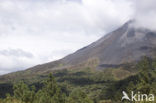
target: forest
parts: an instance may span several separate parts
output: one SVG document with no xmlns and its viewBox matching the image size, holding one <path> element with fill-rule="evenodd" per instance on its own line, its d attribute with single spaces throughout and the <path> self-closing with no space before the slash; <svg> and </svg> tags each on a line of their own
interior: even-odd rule
<svg viewBox="0 0 156 103">
<path fill-rule="evenodd" d="M 121 67 L 117 68 L 110 68 L 99 71 L 90 68 L 86 68 L 79 70 L 62 70 L 51 73 L 47 76 L 41 77 L 44 78 L 39 81 L 33 83 L 29 83 L 25 80 L 22 80 L 17 82 L 5 84 L 1 84 L 0 87 L 0 92 L 1 90 L 0 97 L 1 95 L 0 103 L 130 103 L 127 100 L 121 101 L 122 95 L 122 91 L 127 91 L 125 92 L 130 93 L 131 91 L 144 93 L 148 94 L 152 93 L 152 94 L 156 95 L 156 59 L 152 59 L 145 56 L 142 60 L 134 64 L 127 64 Z M 152 103 L 147 101 L 148 102 L 145 101 L 141 102 L 137 102 L 140 103 Z"/>
</svg>

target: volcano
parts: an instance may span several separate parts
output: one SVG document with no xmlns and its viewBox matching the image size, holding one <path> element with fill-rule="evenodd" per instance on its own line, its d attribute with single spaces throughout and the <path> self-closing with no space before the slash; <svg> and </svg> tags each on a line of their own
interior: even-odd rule
<svg viewBox="0 0 156 103">
<path fill-rule="evenodd" d="M 87 46 L 79 50 L 74 53 L 67 56 L 59 60 L 35 66 L 26 70 L 21 72 L 26 72 L 27 70 L 27 73 L 33 75 L 37 73 L 38 74 L 48 73 L 54 70 L 59 70 L 71 68 L 69 69 L 77 69 L 87 67 L 89 67 L 97 69 L 101 69 L 110 67 L 114 67 L 127 63 L 131 63 L 139 61 L 143 56 L 147 56 L 153 58 L 155 58 L 156 54 L 156 32 L 152 30 L 144 28 L 134 26 L 136 22 L 132 21 L 129 21 L 116 30 L 112 32 L 107 34 L 98 40 Z M 4 76 L 0 77 L 3 78 Z"/>
<path fill-rule="evenodd" d="M 135 21 L 129 21 L 122 26 L 116 30 L 102 37 L 102 38 L 86 47 L 85 47 L 66 57 L 62 59 L 63 62 L 67 64 L 73 65 L 80 64 L 92 58 L 98 60 L 98 66 L 106 66 L 121 65 L 121 64 L 134 62 L 139 60 L 144 56 L 153 57 L 155 56 L 156 46 L 156 32 L 153 31 L 148 29 L 144 28 L 135 27 Z"/>
</svg>

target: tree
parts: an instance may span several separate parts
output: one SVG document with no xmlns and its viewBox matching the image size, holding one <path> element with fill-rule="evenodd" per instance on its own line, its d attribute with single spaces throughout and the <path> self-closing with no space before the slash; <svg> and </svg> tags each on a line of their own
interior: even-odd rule
<svg viewBox="0 0 156 103">
<path fill-rule="evenodd" d="M 93 103 L 93 101 L 83 92 L 79 89 L 75 89 L 75 91 L 74 89 L 68 98 L 67 103 Z"/>
<path fill-rule="evenodd" d="M 17 99 L 23 101 L 21 102 L 29 103 L 33 103 L 34 98 L 35 94 L 35 87 L 31 88 L 33 89 L 31 91 L 30 88 L 27 86 L 29 85 L 27 85 L 22 81 L 14 85 L 13 90 L 14 88 L 14 97 Z"/>
<path fill-rule="evenodd" d="M 61 92 L 61 90 L 58 86 L 55 80 L 55 79 L 52 74 L 50 74 L 48 79 L 44 82 L 44 87 L 40 90 L 38 91 L 36 95 L 36 99 L 35 103 L 65 103 L 65 94 Z"/>
</svg>

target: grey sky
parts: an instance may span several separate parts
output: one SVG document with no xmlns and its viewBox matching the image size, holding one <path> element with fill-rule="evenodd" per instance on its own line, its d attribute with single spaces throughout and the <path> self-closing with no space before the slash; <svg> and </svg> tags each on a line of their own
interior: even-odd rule
<svg viewBox="0 0 156 103">
<path fill-rule="evenodd" d="M 153 19 L 148 20 L 152 17 L 156 17 L 155 13 L 156 9 L 154 0 L 0 0 L 0 62 L 0 74 L 2 74 L 19 70 L 25 69 L 32 66 L 62 58 L 66 55 L 71 53 L 82 47 L 87 45 L 93 42 L 103 36 L 108 32 L 109 32 L 120 26 L 127 21 L 134 18 L 138 20 L 137 25 L 142 25 L 152 28 L 156 27 L 156 26 L 149 26 L 151 22 L 156 21 Z M 146 25 L 143 21 L 146 21 Z"/>
</svg>

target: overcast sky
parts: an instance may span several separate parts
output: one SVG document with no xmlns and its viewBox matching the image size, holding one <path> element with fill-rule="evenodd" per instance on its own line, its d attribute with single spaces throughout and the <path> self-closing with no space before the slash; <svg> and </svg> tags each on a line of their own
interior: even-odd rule
<svg viewBox="0 0 156 103">
<path fill-rule="evenodd" d="M 137 25 L 142 26 L 148 27 L 155 30 L 156 24 L 156 0 L 0 0 L 0 74 L 3 74 L 15 71 L 22 70 L 35 65 L 40 64 L 59 59 L 95 41 L 109 32 L 117 28 L 126 22 L 131 19 L 137 19 Z"/>
</svg>

